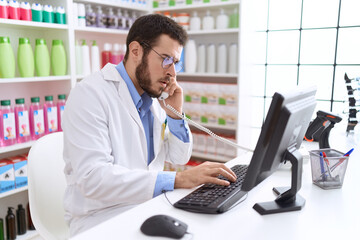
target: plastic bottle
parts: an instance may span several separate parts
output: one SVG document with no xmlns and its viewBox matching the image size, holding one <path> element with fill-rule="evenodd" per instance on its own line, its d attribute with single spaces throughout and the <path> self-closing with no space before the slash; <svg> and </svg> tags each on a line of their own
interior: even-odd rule
<svg viewBox="0 0 360 240">
<path fill-rule="evenodd" d="M 123 18 L 125 19 L 125 23 L 124 28 L 126 30 L 130 29 L 130 28 L 132 24 L 132 20 L 129 16 L 129 14 L 127 10 L 124 10 Z"/>
<path fill-rule="evenodd" d="M 29 203 L 27 203 L 27 211 L 28 225 L 28 229 L 31 230 L 35 230 L 35 228 L 32 221 L 30 210 Z"/>
<path fill-rule="evenodd" d="M 1 100 L 0 119 L 0 135 L 1 133 L 0 140 L 0 146 L 7 146 L 12 145 L 16 143 L 16 136 L 15 121 L 15 117 L 13 109 L 11 108 L 11 104 L 10 100 Z"/>
<path fill-rule="evenodd" d="M 19 98 L 14 100 L 16 104 L 14 110 L 15 116 L 16 134 L 17 142 L 20 143 L 27 142 L 31 140 L 30 130 L 29 113 L 27 108 L 25 104 L 24 98 Z"/>
<path fill-rule="evenodd" d="M 111 49 L 112 47 L 110 43 L 105 43 L 104 45 L 104 49 L 101 54 L 102 62 L 102 68 L 108 63 L 111 61 Z"/>
<path fill-rule="evenodd" d="M 15 216 L 13 212 L 12 211 L 13 208 L 12 207 L 8 207 L 8 211 L 6 217 L 6 222 L 7 238 L 8 240 L 12 240 L 16 239 L 16 225 Z"/>
<path fill-rule="evenodd" d="M 101 6 L 97 6 L 97 27 L 106 28 L 107 18 L 107 17 L 103 12 Z"/>
<path fill-rule="evenodd" d="M 113 64 L 117 64 L 116 65 L 120 63 L 121 59 L 120 44 L 116 44 L 118 43 L 114 44 L 114 47 L 112 52 L 111 53 L 111 58 L 110 62 Z"/>
<path fill-rule="evenodd" d="M 2 218 L 0 218 L 0 240 L 4 240 L 5 239 L 4 228 L 4 222 Z"/>
<path fill-rule="evenodd" d="M 82 59 L 81 51 L 81 47 L 78 42 L 78 40 L 75 40 L 75 49 L 76 65 L 76 74 L 81 75 L 83 74 Z"/>
<path fill-rule="evenodd" d="M 222 43 L 218 45 L 217 56 L 217 72 L 220 73 L 226 73 L 227 71 L 227 46 L 223 43 Z"/>
<path fill-rule="evenodd" d="M 43 8 L 41 4 L 36 3 L 32 3 L 32 21 L 38 22 L 42 22 L 43 20 Z"/>
<path fill-rule="evenodd" d="M 87 4 L 86 7 L 86 26 L 89 27 L 96 27 L 96 17 L 97 17 L 90 4 Z"/>
<path fill-rule="evenodd" d="M 121 30 L 125 29 L 125 20 L 122 14 L 121 8 L 118 8 L 117 11 L 117 17 L 118 25 L 118 29 L 122 29 Z"/>
<path fill-rule="evenodd" d="M 53 96 L 45 96 L 44 111 L 45 131 L 46 134 L 52 133 L 57 131 L 58 129 L 57 107 L 53 102 Z"/>
<path fill-rule="evenodd" d="M 216 29 L 225 29 L 229 27 L 229 18 L 225 13 L 224 9 L 221 8 L 220 10 L 220 14 L 216 17 Z"/>
<path fill-rule="evenodd" d="M 91 71 L 94 72 L 99 71 L 100 69 L 100 56 L 99 49 L 97 45 L 95 40 L 94 40 L 91 47 Z"/>
<path fill-rule="evenodd" d="M 43 8 L 43 22 L 50 23 L 54 23 L 54 13 L 52 5 L 44 5 Z"/>
<path fill-rule="evenodd" d="M 82 59 L 83 65 L 82 63 L 83 69 L 83 75 L 86 76 L 90 74 L 91 73 L 90 64 L 90 52 L 89 47 L 86 42 L 86 40 L 82 40 L 81 51 Z"/>
<path fill-rule="evenodd" d="M 191 39 L 189 39 L 185 47 L 185 72 L 188 73 L 194 73 L 196 70 L 197 60 L 197 56 L 196 45 L 195 40 Z"/>
<path fill-rule="evenodd" d="M 9 19 L 21 20 L 20 19 L 20 7 L 19 2 L 15 0 L 11 0 L 8 4 L 8 9 Z"/>
<path fill-rule="evenodd" d="M 46 44 L 46 40 L 42 38 L 38 39 L 36 39 L 35 52 L 35 67 L 36 75 L 39 76 L 49 76 L 50 74 L 50 57 L 48 49 Z"/>
<path fill-rule="evenodd" d="M 230 16 L 230 22 L 229 27 L 232 28 L 238 28 L 239 26 L 239 17 L 238 10 L 239 9 L 235 8 L 233 13 Z"/>
<path fill-rule="evenodd" d="M 120 47 L 120 62 L 123 61 L 124 58 L 126 53 L 126 48 L 127 50 L 126 44 L 122 44 Z"/>
<path fill-rule="evenodd" d="M 207 48 L 207 67 L 206 69 L 207 73 L 213 73 L 215 72 L 216 64 L 216 56 L 215 45 L 213 44 L 209 44 Z"/>
<path fill-rule="evenodd" d="M 0 18 L 2 18 L 7 19 L 8 17 L 8 4 L 6 0 L 0 0 Z M 0 238 L 1 240 L 1 236 Z"/>
<path fill-rule="evenodd" d="M 78 22 L 78 26 L 81 27 L 85 27 L 86 25 L 86 19 L 85 14 L 86 16 L 85 9 L 85 5 L 80 3 L 78 3 L 77 6 L 77 10 Z"/>
<path fill-rule="evenodd" d="M 62 40 L 54 40 L 52 41 L 51 58 L 51 66 L 53 75 L 57 76 L 61 75 L 65 75 L 67 70 L 66 55 Z"/>
<path fill-rule="evenodd" d="M 62 115 L 65 109 L 65 103 L 66 95 L 64 94 L 59 94 L 58 97 L 57 108 L 58 124 L 58 131 L 62 131 L 61 123 L 62 117 Z"/>
<path fill-rule="evenodd" d="M 35 68 L 34 61 L 34 56 L 33 51 L 28 38 L 19 38 L 18 54 L 17 56 L 19 71 L 21 77 L 34 77 L 34 72 Z"/>
<path fill-rule="evenodd" d="M 108 24 L 106 24 L 108 28 L 112 29 L 116 29 L 118 28 L 118 24 L 117 15 L 114 14 L 113 9 L 111 6 L 108 10 L 107 23 Z"/>
<path fill-rule="evenodd" d="M 238 66 L 238 62 L 237 58 L 238 48 L 236 43 L 232 43 L 229 48 L 229 59 L 228 63 L 229 67 L 229 73 L 237 73 Z"/>
<path fill-rule="evenodd" d="M 36 140 L 41 137 L 45 135 L 44 118 L 44 113 L 43 108 L 39 105 L 40 99 L 41 98 L 37 97 L 33 97 L 31 98 L 30 115 L 30 129 L 31 135 L 33 140 Z"/>
<path fill-rule="evenodd" d="M 18 235 L 22 235 L 26 233 L 27 229 L 26 228 L 26 217 L 25 210 L 22 205 L 23 204 L 19 204 L 18 207 L 18 209 L 16 211 L 17 223 L 18 231 Z"/>
<path fill-rule="evenodd" d="M 30 21 L 32 20 L 32 16 L 31 7 L 29 2 L 21 2 L 20 5 L 20 20 Z"/>
<path fill-rule="evenodd" d="M 205 73 L 206 69 L 206 52 L 205 45 L 203 44 L 199 44 L 198 47 L 197 52 L 198 50 L 197 67 L 197 72 L 201 73 Z"/>
<path fill-rule="evenodd" d="M 9 37 L 0 37 L 0 78 L 14 78 L 15 76 L 15 58 L 13 50 L 11 46 Z"/>
<path fill-rule="evenodd" d="M 207 10 L 206 12 L 206 16 L 203 18 L 202 22 L 203 30 L 210 30 L 214 29 L 214 19 L 211 15 L 210 10 Z"/>
<path fill-rule="evenodd" d="M 201 21 L 197 14 L 197 11 L 195 11 L 194 10 L 193 15 L 190 20 L 190 30 L 193 31 L 199 31 L 201 27 Z"/>
<path fill-rule="evenodd" d="M 55 15 L 54 13 L 55 17 L 54 17 L 55 19 L 55 23 L 60 24 L 66 24 L 66 15 L 64 7 L 60 6 L 59 5 L 56 9 L 55 7 Z"/>
</svg>

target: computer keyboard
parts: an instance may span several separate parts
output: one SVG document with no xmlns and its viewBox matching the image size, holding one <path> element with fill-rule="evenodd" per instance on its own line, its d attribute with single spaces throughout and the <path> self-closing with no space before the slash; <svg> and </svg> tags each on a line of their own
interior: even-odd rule
<svg viewBox="0 0 360 240">
<path fill-rule="evenodd" d="M 241 187 L 246 175 L 248 165 L 235 165 L 230 169 L 236 174 L 237 178 L 236 182 L 231 182 L 229 186 L 222 186 L 214 184 L 205 184 L 199 188 L 195 190 L 174 204 L 175 207 L 190 211 L 206 213 L 221 213 L 226 211 L 246 194 L 246 192 L 241 190 Z M 220 175 L 219 179 L 227 179 Z"/>
</svg>

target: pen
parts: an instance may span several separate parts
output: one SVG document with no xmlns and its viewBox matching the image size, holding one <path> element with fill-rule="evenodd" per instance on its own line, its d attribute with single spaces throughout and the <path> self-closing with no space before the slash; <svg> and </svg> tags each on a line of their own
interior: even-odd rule
<svg viewBox="0 0 360 240">
<path fill-rule="evenodd" d="M 321 175 L 323 182 L 325 179 L 325 172 L 324 165 L 323 154 L 322 152 L 318 153 L 320 154 L 320 161 Z"/>
<path fill-rule="evenodd" d="M 331 171 L 332 171 L 337 167 L 343 162 L 345 162 L 343 161 L 347 159 L 345 158 L 341 158 L 336 164 L 331 167 Z M 353 152 L 354 148 L 350 149 L 346 154 L 345 152 L 344 157 L 349 157 L 352 152 Z"/>
<path fill-rule="evenodd" d="M 325 152 L 322 153 L 322 154 L 324 158 L 324 160 L 326 163 L 327 170 L 329 174 L 330 178 L 332 178 L 330 167 L 330 164 L 328 158 L 327 160 L 327 156 Z"/>
</svg>

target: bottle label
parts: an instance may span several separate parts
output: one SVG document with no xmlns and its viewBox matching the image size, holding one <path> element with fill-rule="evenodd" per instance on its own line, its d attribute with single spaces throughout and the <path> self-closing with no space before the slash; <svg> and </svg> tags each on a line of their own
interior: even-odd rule
<svg viewBox="0 0 360 240">
<path fill-rule="evenodd" d="M 3 124 L 4 134 L 3 139 L 6 140 L 14 139 L 16 137 L 15 130 L 15 117 L 14 113 L 6 113 L 2 115 L 3 119 Z"/>
<path fill-rule="evenodd" d="M 34 125 L 35 135 L 39 135 L 43 133 L 44 131 L 44 117 L 43 110 L 41 109 L 34 111 Z"/>
<path fill-rule="evenodd" d="M 65 106 L 63 105 L 61 106 L 60 107 L 60 117 L 62 120 L 62 116 L 65 109 Z"/>
<path fill-rule="evenodd" d="M 19 136 L 21 137 L 25 137 L 30 135 L 29 124 L 29 116 L 28 111 L 19 111 L 18 114 L 18 128 Z"/>
<path fill-rule="evenodd" d="M 57 107 L 49 107 L 45 110 L 47 110 L 47 118 L 48 130 L 49 132 L 53 132 L 57 131 L 58 127 L 57 114 Z"/>
</svg>

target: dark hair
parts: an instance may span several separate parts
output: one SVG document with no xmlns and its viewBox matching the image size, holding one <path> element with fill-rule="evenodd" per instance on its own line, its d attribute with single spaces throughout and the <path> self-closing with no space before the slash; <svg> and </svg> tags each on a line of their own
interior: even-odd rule
<svg viewBox="0 0 360 240">
<path fill-rule="evenodd" d="M 124 59 L 125 62 L 128 58 L 129 52 L 129 44 L 134 41 L 138 42 L 144 46 L 143 43 L 145 43 L 151 47 L 155 45 L 160 35 L 165 34 L 171 38 L 179 42 L 180 45 L 185 46 L 188 38 L 186 31 L 179 25 L 173 20 L 168 17 L 158 14 L 149 14 L 140 17 L 134 22 L 128 33 L 126 41 L 127 50 Z M 150 50 L 149 48 L 144 48 L 144 56 L 146 56 Z"/>
</svg>

